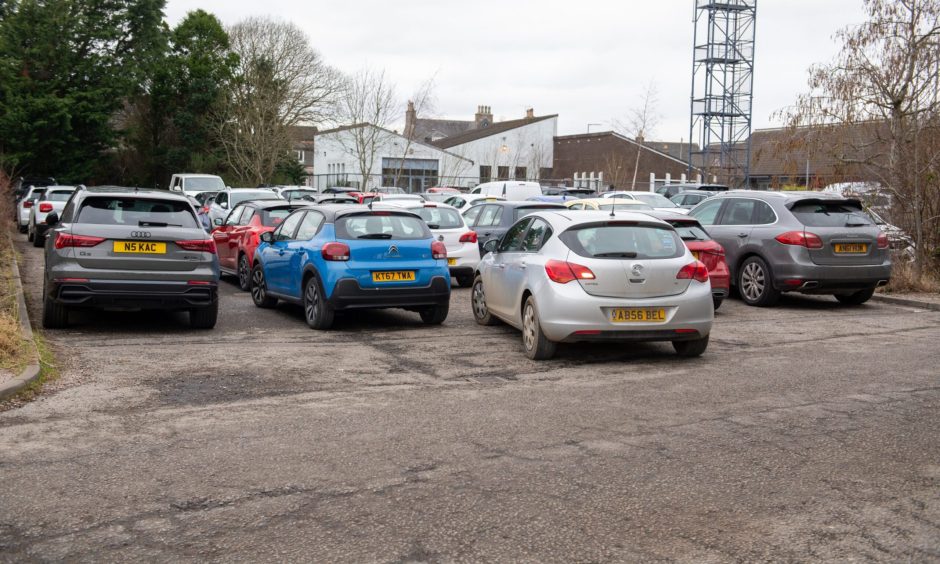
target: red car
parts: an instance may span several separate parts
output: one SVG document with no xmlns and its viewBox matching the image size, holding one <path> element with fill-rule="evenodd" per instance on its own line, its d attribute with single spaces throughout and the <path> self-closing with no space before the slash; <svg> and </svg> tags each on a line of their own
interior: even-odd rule
<svg viewBox="0 0 940 564">
<path fill-rule="evenodd" d="M 211 235 L 216 244 L 221 273 L 237 276 L 240 289 L 249 290 L 250 271 L 256 249 L 260 241 L 260 235 L 267 231 L 273 231 L 288 214 L 295 209 L 311 205 L 311 203 L 292 203 L 285 200 L 249 200 L 239 204 L 229 213 L 222 225 L 212 230 Z"/>
<path fill-rule="evenodd" d="M 716 311 L 730 291 L 730 273 L 726 262 L 724 249 L 720 244 L 713 240 L 707 232 L 695 218 L 679 213 L 664 211 L 643 211 L 647 214 L 667 222 L 674 227 L 695 258 L 705 264 L 707 268 L 711 285 L 714 307 Z"/>
</svg>

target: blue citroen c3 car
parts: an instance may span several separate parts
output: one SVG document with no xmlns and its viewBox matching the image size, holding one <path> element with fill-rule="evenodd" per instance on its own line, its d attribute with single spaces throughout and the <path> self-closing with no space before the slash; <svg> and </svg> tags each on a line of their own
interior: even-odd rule
<svg viewBox="0 0 940 564">
<path fill-rule="evenodd" d="M 450 293 L 450 276 L 444 243 L 435 240 L 425 222 L 416 214 L 403 209 L 372 209 L 363 206 L 325 205 L 298 209 L 284 219 L 275 231 L 262 234 L 251 272 L 250 291 L 256 307 L 271 308 L 280 300 L 303 305 L 307 324 L 313 329 L 327 329 L 331 327 L 336 312 L 357 309 L 400 308 L 418 312 L 426 324 L 441 324 L 448 316 Z"/>
</svg>

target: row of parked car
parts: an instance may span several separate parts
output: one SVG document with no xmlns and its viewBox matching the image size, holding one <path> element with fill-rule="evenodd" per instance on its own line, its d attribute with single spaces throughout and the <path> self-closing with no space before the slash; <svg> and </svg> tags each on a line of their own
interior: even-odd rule
<svg viewBox="0 0 940 564">
<path fill-rule="evenodd" d="M 61 209 L 48 212 L 43 324 L 48 327 L 65 326 L 70 308 L 116 307 L 188 310 L 193 327 L 213 327 L 217 318 L 219 274 L 233 275 L 258 307 L 270 308 L 280 301 L 300 304 L 311 328 L 329 329 L 338 313 L 355 309 L 395 307 L 417 312 L 427 324 L 441 324 L 449 314 L 451 279 L 470 288 L 473 317 L 484 326 L 500 320 L 522 330 L 524 351 L 532 358 L 550 358 L 558 343 L 584 341 L 671 341 L 679 355 L 697 356 L 706 349 L 714 313 L 734 284 L 747 304 L 770 306 L 783 292 L 828 293 L 849 304 L 861 303 L 890 278 L 891 265 L 885 236 L 855 201 L 827 194 L 727 191 L 707 198 L 687 214 L 659 209 L 637 197 L 601 198 L 558 202 L 512 201 L 493 194 L 453 194 L 446 204 L 416 199 L 374 201 L 369 204 L 273 198 L 235 201 L 207 235 L 189 198 L 162 190 L 94 188 L 73 190 Z"/>
</svg>

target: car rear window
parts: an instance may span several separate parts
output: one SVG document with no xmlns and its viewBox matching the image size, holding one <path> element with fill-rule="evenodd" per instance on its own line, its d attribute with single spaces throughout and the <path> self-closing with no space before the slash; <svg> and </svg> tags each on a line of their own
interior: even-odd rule
<svg viewBox="0 0 940 564">
<path fill-rule="evenodd" d="M 142 198 L 120 197 L 91 197 L 83 200 L 75 223 L 113 225 L 142 226 L 169 226 L 189 228 L 199 227 L 190 205 L 188 201 L 165 200 L 154 200 Z"/>
<path fill-rule="evenodd" d="M 633 204 L 623 203 L 613 203 L 609 204 L 599 204 L 598 209 L 605 211 L 630 211 L 645 210 L 647 211 L 655 209 L 652 206 L 640 203 Z"/>
<path fill-rule="evenodd" d="M 259 200 L 278 199 L 278 196 L 272 192 L 262 191 L 252 191 L 236 192 L 232 191 L 229 196 L 230 200 L 230 206 L 233 206 L 244 201 L 251 200 Z"/>
<path fill-rule="evenodd" d="M 790 211 L 803 225 L 813 227 L 840 227 L 851 226 L 874 225 L 874 220 L 858 206 L 847 202 L 814 202 L 801 202 L 794 204 Z"/>
<path fill-rule="evenodd" d="M 41 197 L 46 191 L 46 189 L 44 188 L 33 188 L 32 192 L 30 194 L 30 198 L 33 199 Z"/>
<path fill-rule="evenodd" d="M 685 251 L 684 245 L 675 231 L 669 228 L 645 225 L 632 222 L 607 222 L 602 224 L 585 224 L 567 230 L 558 237 L 575 253 L 584 257 L 621 259 L 626 258 L 649 259 L 663 259 L 680 257 Z"/>
<path fill-rule="evenodd" d="M 633 195 L 637 200 L 654 207 L 677 207 L 677 205 L 662 195 L 654 193 L 638 193 Z"/>
<path fill-rule="evenodd" d="M 453 229 L 463 227 L 463 222 L 461 217 L 456 211 L 449 208 L 423 207 L 423 208 L 412 210 L 422 217 L 431 229 Z"/>
<path fill-rule="evenodd" d="M 677 220 L 675 221 L 666 221 L 672 225 L 682 240 L 701 241 L 710 240 L 711 238 L 705 230 L 696 222 L 682 221 Z"/>
<path fill-rule="evenodd" d="M 262 225 L 268 227 L 276 227 L 294 210 L 290 208 L 284 208 L 282 209 L 268 209 L 260 211 L 260 220 Z"/>
<path fill-rule="evenodd" d="M 56 201 L 63 202 L 68 200 L 75 191 L 52 191 L 45 196 L 45 200 L 50 201 Z"/>
<path fill-rule="evenodd" d="M 563 206 L 532 206 L 530 207 L 519 207 L 514 210 L 514 221 L 518 221 L 518 220 L 531 214 L 543 210 L 562 210 L 567 209 Z"/>
<path fill-rule="evenodd" d="M 432 237 L 423 219 L 413 215 L 397 214 L 386 212 L 376 212 L 378 213 L 349 215 L 338 218 L 335 223 L 335 227 L 338 239 L 424 239 Z"/>
<path fill-rule="evenodd" d="M 186 191 L 197 191 L 201 190 L 206 191 L 222 191 L 225 187 L 224 183 L 220 178 L 212 177 L 190 177 L 185 179 Z"/>
</svg>

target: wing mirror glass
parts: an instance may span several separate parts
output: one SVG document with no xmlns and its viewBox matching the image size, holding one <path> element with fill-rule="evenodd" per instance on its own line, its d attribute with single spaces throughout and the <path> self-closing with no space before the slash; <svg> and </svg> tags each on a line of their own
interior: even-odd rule
<svg viewBox="0 0 940 564">
<path fill-rule="evenodd" d="M 214 225 L 219 226 L 223 225 L 223 220 L 220 218 L 215 218 L 213 221 Z"/>
<path fill-rule="evenodd" d="M 260 240 L 267 243 L 273 243 L 274 241 L 274 236 L 273 232 L 269 231 L 265 232 L 260 235 Z"/>
<path fill-rule="evenodd" d="M 495 252 L 497 248 L 498 244 L 498 239 L 489 239 L 483 246 L 483 251 L 486 253 Z"/>
<path fill-rule="evenodd" d="M 51 227 L 58 224 L 60 218 L 56 212 L 50 212 L 46 217 L 46 224 Z"/>
</svg>

